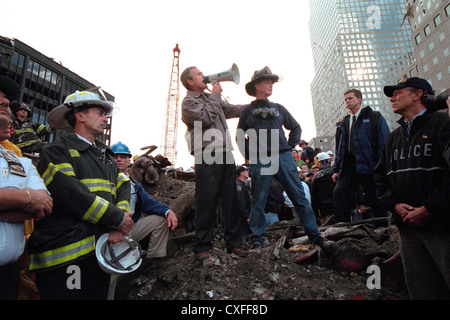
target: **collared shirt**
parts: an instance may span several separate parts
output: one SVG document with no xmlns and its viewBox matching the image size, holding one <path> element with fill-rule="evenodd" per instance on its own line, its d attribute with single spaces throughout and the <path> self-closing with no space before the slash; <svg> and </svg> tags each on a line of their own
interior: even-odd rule
<svg viewBox="0 0 450 320">
<path fill-rule="evenodd" d="M 426 112 L 427 108 L 426 108 L 423 110 L 415 116 L 413 118 L 411 121 L 412 122 L 408 122 L 405 118 L 404 121 L 408 136 L 410 136 L 410 133 L 413 121 L 415 120 L 415 118 L 422 115 Z"/>
<path fill-rule="evenodd" d="M 349 124 L 349 129 L 350 127 L 351 129 L 353 118 L 353 114 L 350 115 Z M 356 117 L 356 121 L 359 116 L 361 112 L 361 108 L 362 109 L 361 107 L 354 115 Z M 350 129 L 349 130 L 350 133 Z"/>
<path fill-rule="evenodd" d="M 0 221 L 0 266 L 2 266 L 17 261 L 17 260 L 23 252 L 25 243 L 24 228 L 24 223 L 12 223 Z M 43 181 L 39 175 L 35 167 L 30 159 L 26 158 L 17 157 L 25 170 L 26 177 L 24 177 L 10 173 L 5 173 L 9 171 L 8 164 L 0 152 L 0 166 L 2 169 L 2 173 L 0 176 L 0 193 L 2 189 L 21 189 L 30 188 L 35 190 L 40 189 L 46 189 Z M 8 151 L 0 145 L 0 151 Z"/>
<path fill-rule="evenodd" d="M 221 99 L 221 95 L 217 93 L 201 93 L 189 90 L 182 102 L 182 115 L 181 120 L 187 125 L 187 131 L 185 137 L 188 144 L 188 149 L 191 154 L 197 154 L 202 152 L 204 148 L 208 147 L 212 149 L 216 147 L 216 151 L 232 151 L 232 146 L 231 139 L 227 124 L 226 119 L 235 118 L 239 117 L 243 105 L 233 105 Z M 208 134 L 204 138 L 203 135 L 207 130 Z M 214 135 L 213 139 L 210 135 Z"/>
<path fill-rule="evenodd" d="M 80 139 L 91 145 L 95 146 L 95 142 L 93 143 L 91 142 L 87 139 L 80 135 L 76 133 L 74 134 Z"/>
</svg>

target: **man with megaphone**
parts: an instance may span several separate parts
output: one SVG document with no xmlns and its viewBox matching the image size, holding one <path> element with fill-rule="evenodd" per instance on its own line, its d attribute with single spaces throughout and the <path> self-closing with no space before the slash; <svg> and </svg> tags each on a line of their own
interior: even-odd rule
<svg viewBox="0 0 450 320">
<path fill-rule="evenodd" d="M 195 199 L 196 203 L 195 214 L 195 242 L 193 248 L 196 260 L 201 261 L 208 258 L 215 226 L 217 205 L 220 203 L 224 224 L 224 236 L 228 253 L 233 253 L 239 256 L 245 256 L 246 252 L 240 248 L 242 244 L 242 238 L 239 227 L 236 194 L 236 168 L 232 151 L 231 139 L 228 129 L 226 119 L 239 117 L 243 105 L 233 105 L 221 99 L 222 88 L 220 84 L 224 77 L 211 76 L 207 77 L 213 82 L 211 93 L 206 93 L 207 87 L 204 74 L 196 67 L 192 66 L 185 69 L 179 78 L 188 92 L 182 102 L 182 120 L 187 126 L 186 138 L 189 151 L 195 158 L 195 182 L 196 194 Z M 227 74 L 231 73 L 235 75 L 236 71 L 230 70 Z"/>
</svg>

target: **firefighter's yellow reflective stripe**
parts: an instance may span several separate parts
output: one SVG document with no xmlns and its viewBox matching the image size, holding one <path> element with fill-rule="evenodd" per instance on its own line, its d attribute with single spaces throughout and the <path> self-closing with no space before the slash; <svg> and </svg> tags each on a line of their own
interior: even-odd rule
<svg viewBox="0 0 450 320">
<path fill-rule="evenodd" d="M 79 257 L 87 254 L 95 249 L 95 236 L 91 236 L 75 243 L 62 247 L 44 252 L 30 255 L 30 262 L 29 269 L 33 270 L 51 267 L 73 260 Z"/>
<path fill-rule="evenodd" d="M 118 174 L 117 183 L 117 189 L 119 189 L 122 184 L 127 181 L 129 181 L 129 179 L 126 175 L 121 172 Z"/>
<path fill-rule="evenodd" d="M 39 139 L 35 139 L 31 140 L 25 141 L 21 143 L 17 143 L 16 145 L 20 148 L 22 148 L 36 143 L 42 140 Z"/>
<path fill-rule="evenodd" d="M 18 129 L 15 129 L 14 131 L 16 135 L 22 134 L 25 133 L 30 133 L 34 135 L 35 134 L 36 134 L 35 130 L 32 128 L 22 128 Z"/>
<path fill-rule="evenodd" d="M 45 126 L 41 124 L 38 128 L 37 131 L 38 136 L 45 128 Z"/>
<path fill-rule="evenodd" d="M 70 155 L 72 158 L 79 157 L 80 157 L 80 156 L 77 150 L 75 149 L 70 149 L 68 150 Z"/>
<path fill-rule="evenodd" d="M 42 179 L 43 179 L 46 186 L 48 186 L 52 181 L 54 177 L 57 172 L 60 172 L 69 176 L 75 176 L 75 174 L 72 166 L 68 163 L 54 164 L 50 162 L 47 168 L 42 175 Z"/>
<path fill-rule="evenodd" d="M 81 179 L 80 181 L 86 186 L 88 187 L 90 191 L 95 193 L 96 192 L 101 191 L 111 193 L 115 198 L 116 194 L 116 189 L 113 183 L 107 180 L 103 179 Z"/>
<path fill-rule="evenodd" d="M 124 211 L 125 212 L 129 212 L 131 211 L 131 207 L 129 203 L 129 201 L 123 200 L 125 201 L 121 201 L 116 204 L 116 207 Z"/>
<path fill-rule="evenodd" d="M 95 200 L 89 208 L 85 213 L 82 218 L 84 220 L 90 222 L 94 224 L 98 222 L 102 217 L 108 208 L 109 202 L 102 198 L 98 196 L 96 196 Z"/>
</svg>

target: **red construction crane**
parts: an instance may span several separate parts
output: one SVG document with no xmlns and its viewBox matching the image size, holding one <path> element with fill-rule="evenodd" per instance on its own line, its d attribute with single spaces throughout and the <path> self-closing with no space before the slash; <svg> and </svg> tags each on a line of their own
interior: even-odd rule
<svg viewBox="0 0 450 320">
<path fill-rule="evenodd" d="M 164 133 L 164 140 L 162 144 L 163 154 L 174 166 L 177 155 L 176 146 L 177 134 L 178 114 L 179 92 L 179 60 L 180 50 L 177 43 L 176 46 L 173 50 L 173 61 L 170 80 L 166 112 L 164 126 L 165 124 Z"/>
</svg>

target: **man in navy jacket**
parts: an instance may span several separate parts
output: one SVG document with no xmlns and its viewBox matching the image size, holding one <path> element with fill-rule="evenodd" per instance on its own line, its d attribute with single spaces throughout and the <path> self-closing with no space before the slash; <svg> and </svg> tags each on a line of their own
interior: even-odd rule
<svg viewBox="0 0 450 320">
<path fill-rule="evenodd" d="M 351 211 L 354 207 L 356 190 L 360 184 L 366 196 L 368 204 L 371 207 L 375 217 L 386 217 L 387 213 L 380 203 L 376 196 L 376 186 L 373 177 L 373 171 L 380 157 L 383 146 L 389 133 L 389 129 L 386 121 L 380 113 L 374 111 L 369 107 L 361 108 L 362 95 L 360 91 L 356 89 L 350 89 L 344 93 L 345 103 L 351 114 L 346 116 L 342 121 L 337 124 L 336 141 L 335 172 L 333 176 L 333 181 L 337 183 L 334 192 L 334 209 L 336 222 L 349 222 L 351 219 Z M 376 227 L 387 225 L 387 221 L 376 222 Z"/>
<path fill-rule="evenodd" d="M 130 177 L 132 186 L 130 203 L 131 209 L 134 213 L 132 217 L 135 224 L 132 229 L 130 235 L 132 239 L 138 242 L 149 236 L 149 244 L 146 255 L 149 261 L 145 264 L 147 268 L 154 269 L 162 266 L 162 260 L 166 255 L 166 248 L 170 230 L 174 230 L 178 226 L 178 221 L 175 213 L 167 206 L 151 197 L 139 182 Z M 127 169 L 130 165 L 131 155 L 129 148 L 120 141 L 110 147 L 115 153 L 114 157 L 121 172 L 128 176 Z"/>
</svg>

